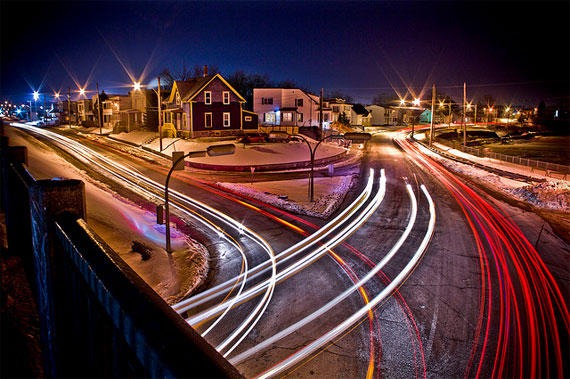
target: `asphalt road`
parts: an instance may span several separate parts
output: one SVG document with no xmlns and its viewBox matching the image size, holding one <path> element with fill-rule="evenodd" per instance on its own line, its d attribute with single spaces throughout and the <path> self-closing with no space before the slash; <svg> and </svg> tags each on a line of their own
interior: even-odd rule
<svg viewBox="0 0 570 379">
<path fill-rule="evenodd" d="M 420 263 L 396 294 L 385 301 L 368 317 L 307 360 L 285 371 L 294 377 L 365 377 L 371 373 L 385 377 L 462 377 L 470 367 L 468 376 L 479 375 L 486 378 L 494 373 L 495 359 L 488 353 L 503 345 L 499 328 L 502 308 L 482 307 L 482 293 L 495 304 L 501 303 L 500 282 L 496 280 L 489 282 L 492 294 L 481 288 L 488 283 L 481 279 L 483 268 L 473 232 L 462 206 L 434 173 L 416 163 L 414 158 L 394 145 L 390 133 L 376 133 L 367 146 L 361 168 L 361 186 L 348 194 L 344 204 L 349 205 L 363 189 L 370 169 L 384 169 L 387 177 L 386 195 L 381 205 L 365 224 L 347 239 L 347 244 L 333 248 L 338 260 L 330 254 L 278 284 L 269 305 L 257 324 L 230 357 L 243 353 L 322 306 L 370 271 L 368 261 L 378 263 L 403 233 L 410 217 L 411 205 L 405 184 L 410 184 L 419 202 L 416 225 L 399 251 L 382 271 L 390 279 L 395 278 L 411 258 L 424 237 L 429 219 L 427 203 L 420 190 L 423 183 L 434 200 L 437 214 L 435 233 Z M 208 181 L 241 181 L 249 179 L 248 174 L 214 174 L 192 171 L 174 177 L 171 186 L 229 215 L 258 233 L 279 253 L 304 237 L 279 219 L 311 233 L 315 230 L 309 225 L 270 208 L 254 203 L 263 213 L 213 192 L 211 187 L 195 182 L 193 178 Z M 248 376 L 254 376 L 285 359 L 296 351 L 310 343 L 361 308 L 388 284 L 380 274 L 365 285 L 363 292 L 353 294 L 326 314 L 237 364 L 238 369 Z M 536 242 L 536 249 L 562 290 L 562 294 L 568 304 L 570 247 L 545 222 L 533 213 L 491 198 L 480 190 L 475 190 L 515 222 L 529 241 Z M 241 257 L 211 235 L 181 224 L 185 231 L 207 245 L 216 266 L 201 292 L 235 276 L 241 268 Z M 82 140 L 87 146 L 159 182 L 164 182 L 166 168 L 109 148 L 98 141 Z M 260 300 L 259 296 L 228 313 L 227 317 L 206 337 L 215 347 L 239 325 Z M 239 234 L 228 230 L 246 249 L 250 267 L 266 259 L 267 254 Z M 504 357 L 506 373 L 517 372 L 516 343 L 507 345 Z M 113 189 L 149 208 L 147 200 L 113 184 Z M 103 182 L 104 177 L 65 154 L 65 156 Z M 285 174 L 261 174 L 259 180 L 282 180 Z M 561 333 L 562 353 L 568 355 L 567 334 Z M 487 328 L 487 339 L 482 338 L 481 326 L 488 320 L 494 321 Z M 327 221 L 304 218 L 315 226 L 322 226 Z M 307 173 L 288 173 L 287 177 L 304 177 Z M 521 337 L 525 344 L 531 344 L 531 338 Z M 210 323 L 196 327 L 203 332 Z M 194 314 L 208 307 L 203 306 L 193 310 Z M 539 371 L 555 364 L 548 362 Z M 514 275 L 517 267 L 509 266 Z"/>
</svg>

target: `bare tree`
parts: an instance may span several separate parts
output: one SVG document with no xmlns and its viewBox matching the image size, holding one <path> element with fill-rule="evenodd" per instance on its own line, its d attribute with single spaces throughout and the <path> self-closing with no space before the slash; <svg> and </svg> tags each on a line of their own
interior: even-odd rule
<svg viewBox="0 0 570 379">
<path fill-rule="evenodd" d="M 170 66 L 163 69 L 159 75 L 161 79 L 166 87 L 171 87 L 175 81 L 184 81 L 189 80 L 195 77 L 201 77 L 203 74 L 203 66 L 197 64 L 191 69 L 184 59 L 179 66 Z M 219 72 L 219 68 L 217 66 L 213 65 L 208 67 L 208 75 L 214 75 Z"/>
</svg>

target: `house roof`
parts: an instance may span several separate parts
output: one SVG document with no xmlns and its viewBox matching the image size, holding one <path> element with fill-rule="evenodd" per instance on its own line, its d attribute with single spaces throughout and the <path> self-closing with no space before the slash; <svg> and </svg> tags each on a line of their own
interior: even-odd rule
<svg viewBox="0 0 570 379">
<path fill-rule="evenodd" d="M 354 104 L 352 110 L 357 114 L 365 116 L 368 116 L 369 112 L 362 104 Z"/>
<path fill-rule="evenodd" d="M 174 98 L 175 90 L 179 92 L 181 100 L 186 102 L 190 101 L 204 88 L 212 81 L 217 77 L 232 91 L 237 95 L 241 102 L 245 102 L 245 100 L 219 73 L 214 75 L 209 75 L 201 77 L 192 78 L 188 80 L 184 81 L 174 81 L 172 88 L 171 93 L 169 97 L 168 102 L 173 102 Z"/>
</svg>

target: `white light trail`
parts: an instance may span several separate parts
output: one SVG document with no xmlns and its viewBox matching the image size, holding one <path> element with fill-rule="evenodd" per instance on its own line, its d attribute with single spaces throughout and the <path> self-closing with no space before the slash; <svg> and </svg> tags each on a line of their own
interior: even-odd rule
<svg viewBox="0 0 570 379">
<path fill-rule="evenodd" d="M 422 183 L 421 188 L 429 203 L 430 217 L 427 231 L 419 247 L 413 257 L 404 268 L 385 289 L 368 304 L 331 330 L 308 345 L 273 367 L 254 378 L 268 378 L 276 375 L 296 364 L 310 355 L 327 343 L 337 337 L 346 330 L 363 317 L 372 309 L 379 304 L 409 276 L 423 255 L 433 234 L 435 225 L 435 207 L 432 199 L 424 185 Z"/>
<path fill-rule="evenodd" d="M 416 198 L 413 192 L 412 188 L 409 184 L 406 186 L 412 208 L 409 221 L 405 230 L 401 236 L 388 253 L 371 271 L 358 282 L 338 296 L 316 311 L 288 327 L 282 331 L 270 337 L 248 350 L 241 353 L 230 360 L 233 365 L 235 365 L 250 357 L 256 353 L 270 346 L 274 343 L 288 335 L 298 330 L 312 321 L 329 311 L 350 295 L 356 291 L 370 280 L 388 263 L 401 247 L 408 237 L 412 230 L 416 220 L 418 208 Z"/>
<path fill-rule="evenodd" d="M 385 176 L 382 169 L 381 187 L 373 201 L 370 202 L 363 212 L 359 215 L 347 226 L 332 239 L 328 241 L 312 252 L 280 272 L 277 277 L 277 282 L 301 270 L 309 265 L 313 262 L 321 257 L 329 250 L 341 243 L 347 238 L 364 223 L 381 203 L 385 193 Z M 190 318 L 186 320 L 192 325 L 199 323 L 214 316 L 229 305 L 225 304 L 220 304 Z M 257 295 L 267 284 L 267 280 L 244 292 L 241 296 L 240 301 L 245 300 Z M 373 178 L 373 170 L 371 176 Z"/>
<path fill-rule="evenodd" d="M 371 170 L 367 185 L 361 194 L 355 199 L 351 205 L 346 208 L 337 216 L 327 224 L 311 235 L 294 245 L 280 253 L 276 257 L 278 264 L 285 262 L 322 240 L 329 233 L 335 230 L 342 225 L 339 221 L 345 218 L 351 217 L 363 204 L 370 196 L 373 184 L 373 170 Z M 235 280 L 235 278 L 227 281 L 181 302 L 172 307 L 180 313 L 182 313 L 229 291 L 227 290 Z M 253 279 L 261 275 L 267 271 L 268 262 L 267 261 L 249 270 L 254 273 L 248 277 L 248 280 Z"/>
</svg>

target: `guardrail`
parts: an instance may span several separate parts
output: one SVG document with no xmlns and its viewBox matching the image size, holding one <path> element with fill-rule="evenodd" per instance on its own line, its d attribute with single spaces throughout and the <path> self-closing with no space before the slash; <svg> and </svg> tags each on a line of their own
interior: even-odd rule
<svg viewBox="0 0 570 379">
<path fill-rule="evenodd" d="M 91 229 L 84 219 L 86 211 L 85 204 L 84 183 L 78 180 L 35 180 L 26 169 L 27 157 L 25 147 L 9 147 L 7 137 L 1 136 L 2 204 L 6 214 L 8 249 L 21 255 L 31 286 L 35 286 L 34 296 L 39 315 L 44 369 L 46 376 L 57 377 L 217 377 L 243 378 L 241 374 L 194 330 L 155 292 Z"/>
<path fill-rule="evenodd" d="M 488 149 L 484 149 L 465 146 L 456 142 L 451 143 L 448 141 L 444 141 L 440 139 L 438 142 L 453 148 L 475 156 L 495 159 L 510 163 L 517 164 L 529 167 L 531 172 L 537 170 L 544 170 L 546 176 L 557 174 L 564 176 L 565 179 L 570 173 L 570 166 L 537 160 L 530 159 L 508 155 L 493 152 Z"/>
</svg>

